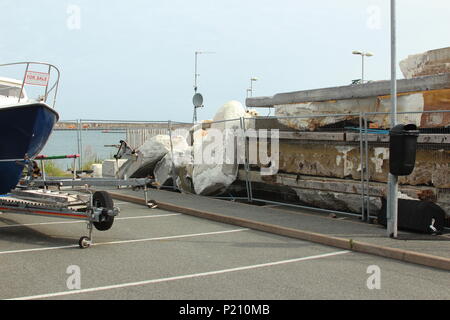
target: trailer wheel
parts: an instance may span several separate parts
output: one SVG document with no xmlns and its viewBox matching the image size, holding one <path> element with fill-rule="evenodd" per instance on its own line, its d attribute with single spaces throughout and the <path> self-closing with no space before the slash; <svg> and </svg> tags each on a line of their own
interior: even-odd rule
<svg viewBox="0 0 450 320">
<path fill-rule="evenodd" d="M 94 193 L 93 198 L 93 203 L 94 207 L 98 208 L 101 207 L 105 209 L 112 210 L 114 206 L 112 198 L 108 192 L 104 191 L 98 191 Z M 94 225 L 96 229 L 100 231 L 104 231 L 109 230 L 112 226 L 114 221 L 114 217 L 112 216 L 103 216 L 104 221 L 97 222 L 93 222 Z"/>
<path fill-rule="evenodd" d="M 78 243 L 80 248 L 82 249 L 89 248 L 91 244 L 91 239 L 89 237 L 85 236 L 84 236 L 79 239 L 79 243 Z"/>
</svg>

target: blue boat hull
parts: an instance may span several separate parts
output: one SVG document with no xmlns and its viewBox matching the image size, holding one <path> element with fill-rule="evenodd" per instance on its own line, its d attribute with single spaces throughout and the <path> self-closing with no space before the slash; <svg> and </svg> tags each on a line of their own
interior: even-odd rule
<svg viewBox="0 0 450 320">
<path fill-rule="evenodd" d="M 12 190 L 17 184 L 20 178 L 23 167 L 15 162 L 19 159 L 23 159 L 27 156 L 31 158 L 35 157 L 44 147 L 52 131 L 55 124 L 58 120 L 58 114 L 52 109 L 44 103 L 31 103 L 26 104 L 0 108 L 0 194 L 5 194 Z"/>
</svg>

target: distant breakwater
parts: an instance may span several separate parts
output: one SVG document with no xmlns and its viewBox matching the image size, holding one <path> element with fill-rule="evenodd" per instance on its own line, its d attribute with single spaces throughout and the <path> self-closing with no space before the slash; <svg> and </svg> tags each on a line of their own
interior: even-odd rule
<svg viewBox="0 0 450 320">
<path fill-rule="evenodd" d="M 80 122 L 76 121 L 61 121 L 55 124 L 54 130 L 77 130 L 81 129 L 94 130 L 113 130 L 136 129 L 140 129 L 138 128 L 147 129 L 168 129 L 168 122 L 115 122 L 111 122 L 89 121 L 85 121 L 81 120 Z M 171 127 L 174 129 L 183 128 L 190 128 L 191 124 L 172 123 Z"/>
</svg>

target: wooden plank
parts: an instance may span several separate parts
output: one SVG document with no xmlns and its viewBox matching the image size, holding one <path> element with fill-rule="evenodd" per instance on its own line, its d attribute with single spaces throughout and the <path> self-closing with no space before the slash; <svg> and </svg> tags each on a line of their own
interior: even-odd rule
<svg viewBox="0 0 450 320">
<path fill-rule="evenodd" d="M 450 144 L 450 134 L 420 134 L 418 138 L 418 143 L 446 144 Z M 376 134 L 370 133 L 366 135 L 369 142 L 389 142 L 389 135 L 385 134 Z M 346 141 L 351 142 L 360 142 L 360 133 L 346 133 Z M 363 141 L 365 141 L 365 138 L 363 134 Z"/>
<path fill-rule="evenodd" d="M 317 140 L 326 141 L 345 141 L 345 133 L 343 132 L 298 132 L 292 131 L 290 132 L 279 132 L 279 135 L 280 139 L 303 140 L 310 140 L 319 141 Z"/>
<path fill-rule="evenodd" d="M 286 186 L 296 188 L 330 192 L 334 192 L 348 194 L 362 194 L 361 181 L 343 179 L 306 176 L 280 173 L 273 176 L 262 176 L 258 171 L 251 171 L 249 174 L 249 178 L 251 182 L 255 182 L 264 183 L 272 185 Z M 435 198 L 437 192 L 435 187 L 419 187 L 404 185 L 400 186 L 400 191 L 406 195 L 415 199 Z M 378 197 L 382 197 L 386 196 L 386 184 L 384 183 L 370 182 L 369 192 L 370 196 Z M 238 179 L 242 181 L 246 180 L 246 172 L 242 168 L 239 172 Z"/>
</svg>

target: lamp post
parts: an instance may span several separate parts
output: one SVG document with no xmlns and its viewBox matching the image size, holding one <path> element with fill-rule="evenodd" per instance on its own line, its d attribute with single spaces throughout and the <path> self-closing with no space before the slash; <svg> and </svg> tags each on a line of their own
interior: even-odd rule
<svg viewBox="0 0 450 320">
<path fill-rule="evenodd" d="M 361 82 L 363 85 L 364 81 L 364 58 L 367 57 L 372 57 L 373 55 L 373 54 L 369 52 L 353 51 L 352 54 L 357 55 L 361 55 L 362 59 L 362 75 Z"/>
</svg>

